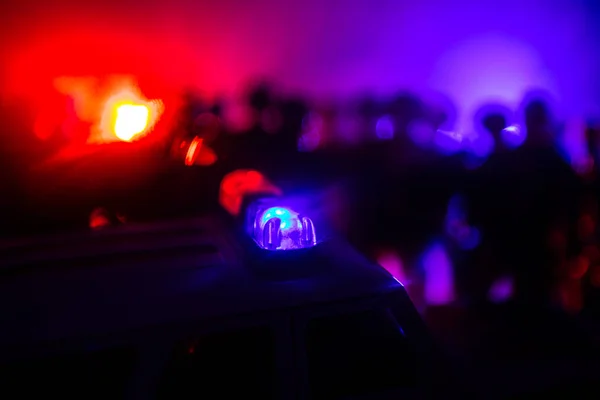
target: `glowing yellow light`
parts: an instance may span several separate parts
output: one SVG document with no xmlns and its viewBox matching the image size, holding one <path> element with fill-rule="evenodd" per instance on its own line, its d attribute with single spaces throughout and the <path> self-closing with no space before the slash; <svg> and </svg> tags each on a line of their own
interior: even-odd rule
<svg viewBox="0 0 600 400">
<path fill-rule="evenodd" d="M 95 134 L 89 141 L 94 142 L 106 143 L 118 140 L 127 142 L 131 142 L 141 138 L 153 130 L 163 111 L 163 105 L 161 100 L 147 100 L 134 85 L 113 93 L 105 102 L 100 121 L 96 127 Z"/>
<path fill-rule="evenodd" d="M 124 141 L 130 141 L 137 135 L 143 132 L 148 125 L 149 117 L 150 113 L 148 107 L 144 105 L 125 104 L 117 107 L 116 112 L 116 118 L 114 126 L 114 134 L 120 139 Z"/>
</svg>

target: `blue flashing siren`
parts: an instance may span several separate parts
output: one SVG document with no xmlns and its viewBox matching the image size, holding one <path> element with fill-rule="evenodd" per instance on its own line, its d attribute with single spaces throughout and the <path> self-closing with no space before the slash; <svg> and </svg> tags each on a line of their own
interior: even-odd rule
<svg viewBox="0 0 600 400">
<path fill-rule="evenodd" d="M 282 190 L 273 184 L 262 174 L 255 170 L 246 170 L 242 169 L 231 172 L 224 177 L 221 183 L 219 200 L 224 209 L 234 216 L 245 215 L 247 233 L 253 238 L 260 248 L 273 251 L 305 249 L 316 246 L 317 240 L 313 221 L 307 217 L 287 206 L 289 204 L 298 204 L 282 197 Z M 243 211 L 245 199 L 252 198 L 258 198 Z"/>
<path fill-rule="evenodd" d="M 257 210 L 254 221 L 253 227 L 254 239 L 261 248 L 274 251 L 279 250 L 293 250 L 309 248 L 315 246 L 317 242 L 314 224 L 311 219 L 285 207 L 269 207 L 269 208 Z"/>
</svg>

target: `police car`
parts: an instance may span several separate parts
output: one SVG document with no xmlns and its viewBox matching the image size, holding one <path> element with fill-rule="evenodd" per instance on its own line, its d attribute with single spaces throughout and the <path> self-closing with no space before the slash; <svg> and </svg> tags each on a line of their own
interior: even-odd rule
<svg viewBox="0 0 600 400">
<path fill-rule="evenodd" d="M 220 197 L 225 213 L 143 224 L 123 224 L 88 231 L 1 242 L 0 251 L 0 399 L 39 396 L 65 398 L 227 398 L 235 395 L 267 399 L 418 398 L 447 395 L 457 386 L 401 283 L 385 270 L 364 257 L 344 241 L 325 231 L 306 204 L 280 196 L 281 192 L 254 171 L 242 171 L 224 178 Z"/>
</svg>

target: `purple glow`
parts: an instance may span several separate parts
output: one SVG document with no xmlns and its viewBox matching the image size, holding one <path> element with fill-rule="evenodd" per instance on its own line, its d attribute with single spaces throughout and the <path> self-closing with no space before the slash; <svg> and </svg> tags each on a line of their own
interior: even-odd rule
<svg viewBox="0 0 600 400">
<path fill-rule="evenodd" d="M 580 118 L 574 118 L 566 122 L 564 133 L 562 140 L 562 148 L 565 156 L 576 172 L 583 174 L 589 172 L 593 167 L 593 160 L 586 146 L 585 131 L 585 122 Z"/>
<path fill-rule="evenodd" d="M 401 283 L 407 283 L 405 278 L 404 265 L 398 254 L 392 250 L 384 251 L 379 254 L 376 261 Z"/>
<path fill-rule="evenodd" d="M 456 242 L 459 247 L 464 250 L 471 250 L 477 247 L 480 243 L 481 237 L 479 229 L 470 226 L 464 221 L 457 218 L 455 219 L 447 220 L 447 232 Z"/>
<path fill-rule="evenodd" d="M 510 299 L 513 295 L 514 288 L 513 279 L 510 277 L 501 277 L 494 282 L 490 288 L 488 295 L 489 300 L 495 303 L 499 303 L 504 302 Z"/>
<path fill-rule="evenodd" d="M 394 123 L 392 119 L 389 115 L 381 116 L 377 121 L 376 126 L 376 134 L 380 139 L 385 140 L 389 140 L 394 138 Z"/>
<path fill-rule="evenodd" d="M 492 135 L 486 132 L 480 132 L 480 133 L 471 135 L 468 139 L 465 146 L 468 151 L 475 156 L 479 158 L 485 158 L 491 154 L 495 147 L 495 143 Z"/>
<path fill-rule="evenodd" d="M 162 38 L 153 43 L 156 59 L 168 59 L 161 66 L 186 63 L 195 74 L 176 76 L 177 68 L 164 72 L 212 93 L 233 90 L 259 73 L 271 75 L 289 90 L 307 91 L 314 96 L 355 93 L 365 88 L 383 92 L 407 87 L 440 90 L 450 95 L 465 114 L 473 104 L 485 101 L 491 96 L 520 97 L 524 89 L 537 85 L 556 91 L 565 107 L 578 111 L 597 100 L 599 52 L 593 31 L 598 24 L 598 13 L 591 2 L 568 1 L 504 0 L 500 7 L 490 7 L 489 2 L 446 2 L 439 0 L 426 0 L 419 2 L 374 2 L 359 0 L 349 3 L 308 0 L 292 7 L 274 0 L 264 0 L 249 8 L 240 0 L 224 0 L 209 7 L 200 7 L 186 0 L 174 0 L 168 4 L 135 2 L 113 3 L 90 0 L 84 4 L 75 0 L 56 0 L 50 13 L 43 2 L 22 2 L 11 7 L 21 7 L 31 18 L 14 19 L 0 25 L 11 45 L 6 48 L 7 57 L 26 53 L 35 41 L 51 40 L 55 31 L 83 34 L 81 26 L 92 20 L 95 31 L 117 32 L 123 37 L 130 36 L 123 48 L 143 38 Z M 107 49 L 95 47 L 88 50 L 102 54 L 116 44 L 106 37 Z M 165 42 L 178 44 L 176 48 L 166 51 Z M 49 60 L 53 71 L 60 60 Z M 17 14 L 5 12 L 6 18 Z M 312 29 L 305 29 L 308 20 Z"/>
<path fill-rule="evenodd" d="M 407 127 L 407 133 L 411 140 L 419 147 L 426 148 L 430 146 L 434 138 L 436 133 L 434 127 L 428 121 L 424 120 L 417 119 L 410 122 Z"/>
<path fill-rule="evenodd" d="M 311 113 L 303 119 L 301 136 L 298 140 L 298 151 L 309 152 L 316 150 L 319 146 L 321 144 L 323 127 L 323 119 L 317 114 Z"/>
<path fill-rule="evenodd" d="M 339 134 L 339 138 L 344 142 L 349 143 L 359 143 L 361 139 L 362 132 L 361 125 L 360 121 L 356 114 L 351 112 L 345 112 L 338 115 L 335 128 L 337 134 Z"/>
<path fill-rule="evenodd" d="M 428 305 L 440 305 L 447 304 L 453 301 L 455 297 L 454 288 L 453 266 L 444 246 L 441 242 L 436 242 L 429 247 L 425 252 L 422 259 L 422 264 L 425 274 L 425 299 Z"/>
<path fill-rule="evenodd" d="M 464 196 L 454 194 L 450 199 L 448 203 L 447 212 L 447 220 L 458 219 L 463 220 L 466 218 L 465 201 Z"/>
<path fill-rule="evenodd" d="M 475 248 L 480 244 L 481 240 L 481 235 L 479 229 L 471 226 L 467 235 L 463 237 L 460 243 L 462 249 L 467 250 L 471 250 Z"/>
<path fill-rule="evenodd" d="M 437 149 L 440 153 L 449 155 L 456 153 L 461 150 L 463 146 L 463 142 L 464 138 L 462 134 L 456 132 L 438 129 L 436 132 L 434 138 L 434 143 Z"/>
</svg>

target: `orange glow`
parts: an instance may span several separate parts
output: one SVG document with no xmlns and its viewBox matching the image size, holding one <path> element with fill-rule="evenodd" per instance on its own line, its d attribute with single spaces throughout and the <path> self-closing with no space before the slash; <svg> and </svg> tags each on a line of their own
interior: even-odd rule
<svg viewBox="0 0 600 400">
<path fill-rule="evenodd" d="M 246 196 L 258 194 L 281 195 L 282 190 L 270 182 L 264 175 L 257 171 L 253 170 L 236 170 L 225 176 L 221 182 L 219 199 L 221 206 L 227 210 L 231 215 L 237 215 L 240 213 L 243 201 Z"/>
<path fill-rule="evenodd" d="M 130 142 L 140 138 L 150 132 L 160 117 L 162 110 L 162 103 L 157 100 L 148 101 L 133 88 L 125 89 L 110 97 L 105 104 L 98 131 L 100 137 L 104 142 L 118 140 Z"/>
</svg>

